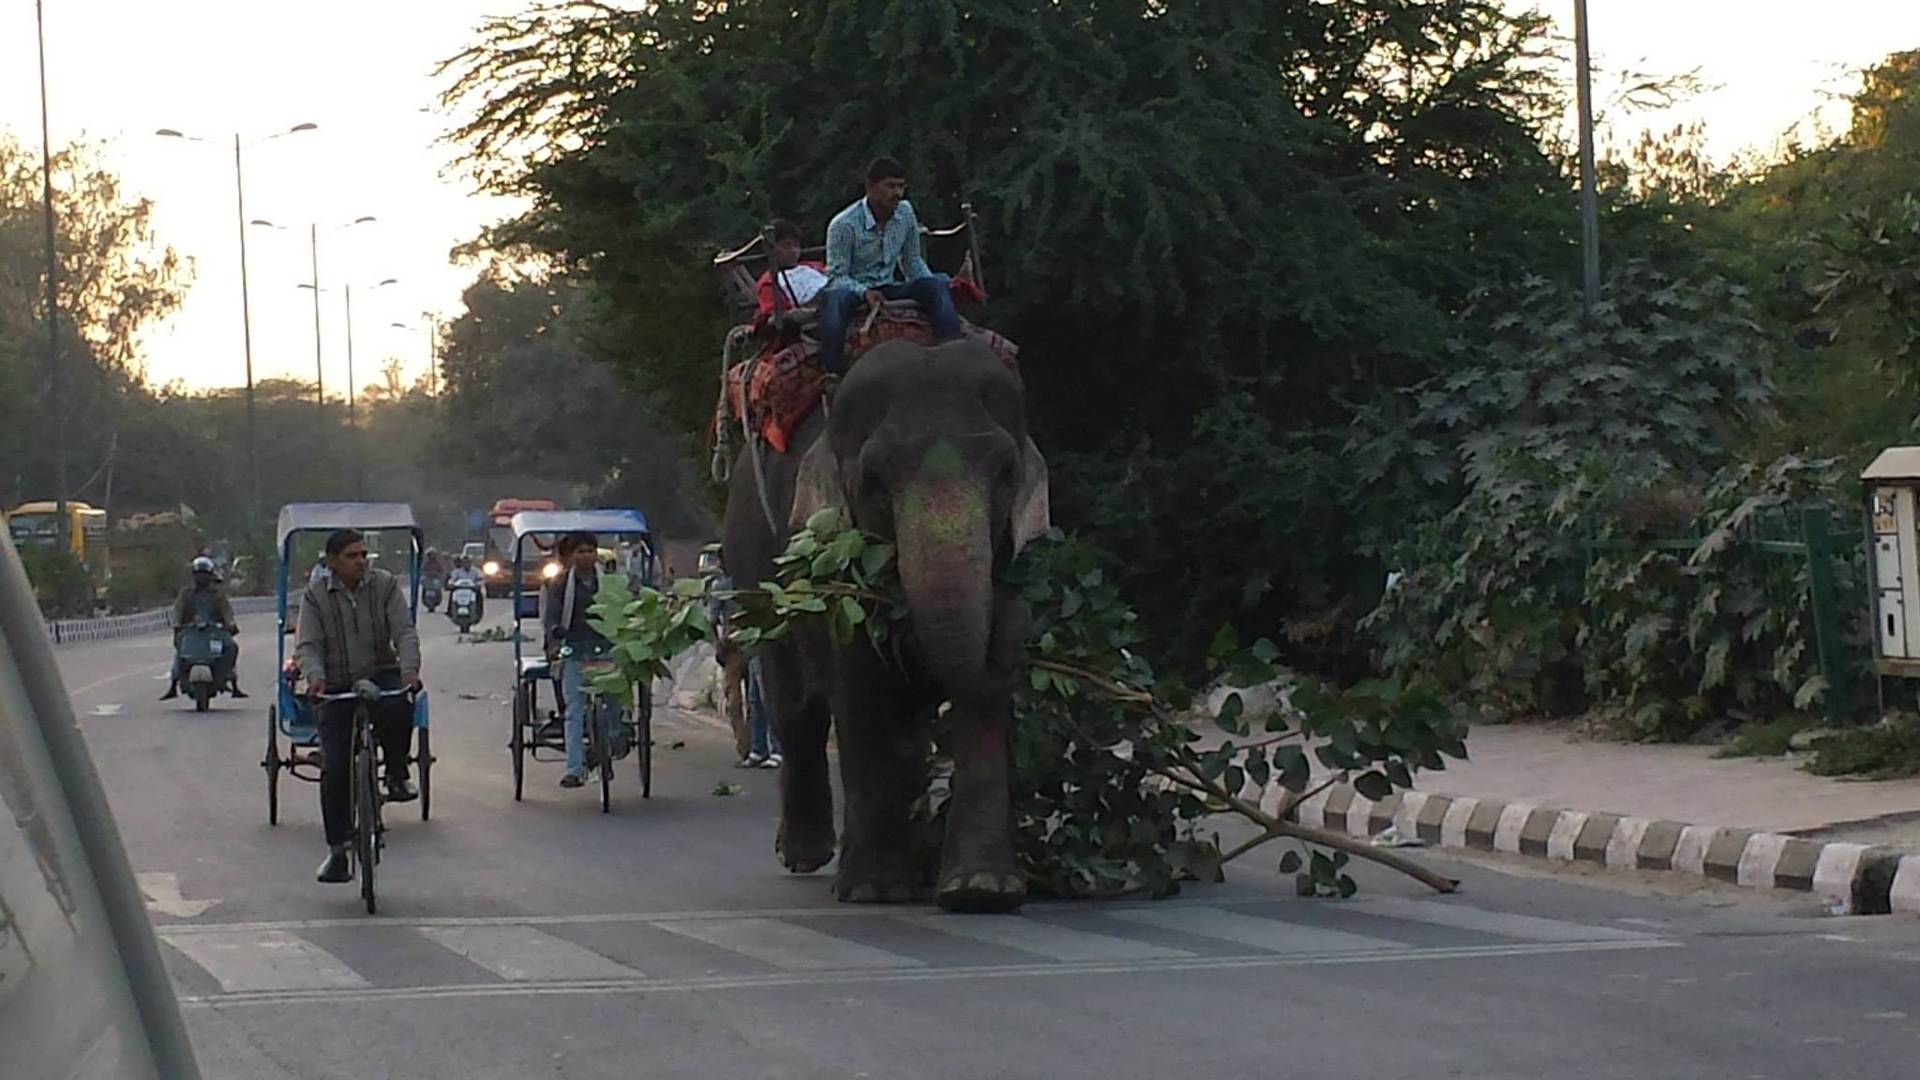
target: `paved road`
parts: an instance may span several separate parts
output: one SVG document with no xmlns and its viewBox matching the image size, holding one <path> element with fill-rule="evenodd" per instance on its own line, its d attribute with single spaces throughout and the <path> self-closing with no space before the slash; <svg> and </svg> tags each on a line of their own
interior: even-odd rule
<svg viewBox="0 0 1920 1080">
<path fill-rule="evenodd" d="M 709 718 L 662 713 L 654 798 L 643 803 L 630 768 L 618 777 L 613 815 L 600 814 L 596 790 L 560 791 L 557 764 L 531 766 L 525 803 L 512 802 L 504 740 L 510 645 L 459 643 L 444 618 L 427 617 L 425 651 L 438 758 L 433 821 L 394 807 L 378 919 L 361 914 L 356 889 L 312 882 L 322 851 L 314 789 L 290 780 L 279 828 L 267 827 L 262 757 L 272 656 L 269 618 L 243 618 L 243 680 L 257 695 L 198 716 L 180 702 L 157 704 L 168 650 L 161 637 L 64 649 L 60 660 L 160 930 L 205 1072 L 210 1078 L 780 1078 L 1141 1077 L 1237 1075 L 1515 1078 L 1892 1076 L 1920 1058 L 1920 921 L 1810 918 L 1796 908 L 1712 895 L 1664 900 L 1455 864 L 1464 893 L 1436 900 L 1395 879 L 1363 874 L 1364 897 L 1348 904 L 1301 900 L 1265 865 L 1166 903 L 1033 905 L 1021 918 L 951 918 L 927 908 L 857 908 L 832 903 L 823 878 L 785 875 L 772 857 L 775 775 L 730 769 L 730 742 Z M 739 797 L 713 796 L 718 781 L 744 783 Z"/>
</svg>

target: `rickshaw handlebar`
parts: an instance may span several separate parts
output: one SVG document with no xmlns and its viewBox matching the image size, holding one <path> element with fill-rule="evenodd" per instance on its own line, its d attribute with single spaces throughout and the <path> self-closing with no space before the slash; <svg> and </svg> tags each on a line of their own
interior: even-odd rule
<svg viewBox="0 0 1920 1080">
<path fill-rule="evenodd" d="M 371 683 L 363 681 L 352 690 L 340 693 L 316 695 L 312 699 L 321 702 L 336 702 L 354 700 L 376 701 L 380 699 L 404 696 L 413 692 L 409 686 L 390 690 L 382 689 Z"/>
</svg>

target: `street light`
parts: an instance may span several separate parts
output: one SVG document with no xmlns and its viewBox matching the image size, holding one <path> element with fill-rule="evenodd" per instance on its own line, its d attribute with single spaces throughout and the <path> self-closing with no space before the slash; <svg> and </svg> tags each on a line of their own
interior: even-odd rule
<svg viewBox="0 0 1920 1080">
<path fill-rule="evenodd" d="M 357 385 L 354 374 L 352 295 L 353 285 L 349 283 L 343 286 L 346 325 L 348 387 L 347 399 L 350 439 L 354 445 L 356 486 L 356 499 L 364 499 L 364 454 L 357 427 L 356 412 Z M 398 284 L 398 279 L 389 276 L 363 289 L 378 289 Z M 296 287 L 304 289 L 313 288 L 317 296 L 320 290 L 315 286 L 303 284 Z"/>
<path fill-rule="evenodd" d="M 44 10 L 40 0 L 36 0 L 35 8 L 43 150 L 43 210 L 47 268 L 46 320 L 48 328 L 48 388 L 55 433 L 56 542 L 63 553 L 70 550 L 70 527 L 68 505 L 66 439 L 64 426 L 62 382 L 59 358 L 56 222 L 51 171 L 52 167 L 44 37 Z"/>
<path fill-rule="evenodd" d="M 1583 268 L 1583 306 L 1585 314 L 1590 316 L 1598 300 L 1600 273 L 1598 237 L 1596 179 L 1588 24 L 1586 0 L 1574 0 L 1579 156 L 1580 165 Z"/>
<path fill-rule="evenodd" d="M 314 297 L 314 327 L 316 370 L 316 404 L 324 409 L 324 377 L 321 330 L 320 294 L 317 253 L 317 242 L 318 224 L 309 222 L 311 285 Z M 345 223 L 329 226 L 328 232 L 337 232 L 363 224 L 376 222 L 377 218 L 371 215 L 364 215 Z M 289 227 L 279 225 L 264 219 L 255 219 L 248 224 L 283 231 L 292 231 Z"/>
<path fill-rule="evenodd" d="M 416 333 L 424 333 L 427 339 L 429 350 L 429 364 L 428 368 L 429 384 L 428 392 L 430 397 L 437 398 L 439 390 L 437 344 L 437 323 L 429 317 L 424 328 L 396 321 L 389 323 L 391 328 Z"/>
<path fill-rule="evenodd" d="M 238 228 L 246 386 L 247 448 L 250 475 L 251 505 L 249 536 L 256 536 L 261 521 L 260 486 L 256 444 L 257 420 L 251 338 L 246 239 L 246 221 L 244 205 L 243 148 L 298 133 L 317 130 L 318 124 L 301 123 L 287 129 L 247 141 L 237 132 L 232 136 L 236 193 L 236 219 Z M 173 128 L 162 128 L 154 132 L 157 136 L 211 144 L 211 140 L 187 134 Z"/>
</svg>

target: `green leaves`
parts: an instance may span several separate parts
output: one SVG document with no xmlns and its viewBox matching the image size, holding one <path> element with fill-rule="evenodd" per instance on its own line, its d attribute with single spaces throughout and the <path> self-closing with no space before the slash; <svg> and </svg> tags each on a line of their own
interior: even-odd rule
<svg viewBox="0 0 1920 1080">
<path fill-rule="evenodd" d="M 1333 769 L 1359 769 L 1362 789 L 1380 793 L 1410 784 L 1413 770 L 1440 766 L 1440 753 L 1464 754 L 1460 731 L 1430 693 L 1384 682 L 1340 692 L 1278 681 L 1278 648 L 1264 639 L 1245 645 L 1230 627 L 1215 635 L 1211 665 L 1215 678 L 1250 689 L 1229 695 L 1216 727 L 1232 738 L 1214 742 L 1179 717 L 1171 703 L 1188 704 L 1192 695 L 1176 680 L 1160 681 L 1137 650 L 1143 637 L 1138 616 L 1122 599 L 1100 551 L 1057 533 L 1030 544 L 1007 569 L 1003 585 L 1027 598 L 1033 620 L 1026 677 L 1017 684 L 1010 748 L 1017 854 L 1037 891 L 1058 895 L 1169 894 L 1183 881 L 1217 878 L 1224 854 L 1201 829 L 1207 816 L 1229 810 L 1244 813 L 1270 783 L 1299 794 L 1313 778 L 1307 744 Z M 590 612 L 595 626 L 613 641 L 621 672 L 605 679 L 604 689 L 665 674 L 670 657 L 713 634 L 704 607 L 710 601 L 737 604 L 730 622 L 733 643 L 747 649 L 779 639 L 809 620 L 822 620 L 840 646 L 885 648 L 907 624 L 891 547 L 848 527 L 831 510 L 815 514 L 776 561 L 777 577 L 754 588 L 713 592 L 707 582 L 677 582 L 668 595 L 607 578 Z M 937 850 L 948 799 L 950 713 L 943 708 L 928 733 L 932 784 L 916 805 L 917 833 Z M 1271 684 L 1288 687 L 1255 733 L 1243 697 Z M 1343 896 L 1342 874 L 1321 872 L 1316 890 Z"/>
</svg>

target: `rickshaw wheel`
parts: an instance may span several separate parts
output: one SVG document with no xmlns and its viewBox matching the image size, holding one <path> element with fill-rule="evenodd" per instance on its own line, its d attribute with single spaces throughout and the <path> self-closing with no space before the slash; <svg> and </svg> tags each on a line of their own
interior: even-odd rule
<svg viewBox="0 0 1920 1080">
<path fill-rule="evenodd" d="M 269 705 L 267 712 L 267 744 L 266 755 L 261 764 L 267 773 L 268 817 L 270 825 L 277 825 L 278 817 L 278 782 L 279 774 L 283 766 L 277 747 L 277 706 Z"/>
<path fill-rule="evenodd" d="M 433 759 L 430 748 L 430 729 L 422 726 L 418 732 L 417 764 L 419 776 L 419 794 L 421 821 L 427 821 L 430 817 L 431 795 L 431 770 Z"/>
<path fill-rule="evenodd" d="M 512 762 L 514 797 L 515 801 L 522 801 L 524 775 L 525 733 L 530 709 L 525 684 L 516 684 L 514 695 L 512 728 L 510 739 Z"/>
</svg>

